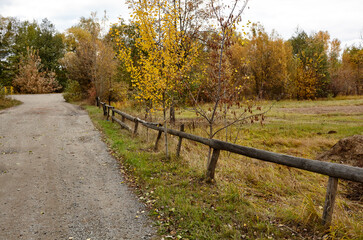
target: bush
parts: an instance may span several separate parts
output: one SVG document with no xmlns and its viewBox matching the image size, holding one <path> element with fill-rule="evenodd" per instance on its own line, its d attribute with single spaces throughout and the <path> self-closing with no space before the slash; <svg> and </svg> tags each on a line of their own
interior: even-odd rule
<svg viewBox="0 0 363 240">
<path fill-rule="evenodd" d="M 68 102 L 70 102 L 79 101 L 83 99 L 84 95 L 82 92 L 81 86 L 80 86 L 79 82 L 72 80 L 68 80 L 67 83 L 65 90 L 63 94 L 64 99 Z"/>
<path fill-rule="evenodd" d="M 6 92 L 6 88 L 4 87 L 0 84 L 0 100 L 5 98 Z"/>
<path fill-rule="evenodd" d="M 19 64 L 19 72 L 15 78 L 13 82 L 15 87 L 22 93 L 35 93 L 33 94 L 42 93 L 51 93 L 61 89 L 61 87 L 56 80 L 56 75 L 53 71 L 43 72 L 41 70 L 42 66 L 40 58 L 38 52 L 32 49 L 28 48 L 27 51 L 27 55 L 22 57 Z"/>
</svg>

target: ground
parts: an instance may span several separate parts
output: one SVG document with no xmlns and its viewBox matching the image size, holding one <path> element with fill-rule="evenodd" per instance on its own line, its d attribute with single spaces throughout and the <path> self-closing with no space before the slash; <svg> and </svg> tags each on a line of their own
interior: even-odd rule
<svg viewBox="0 0 363 240">
<path fill-rule="evenodd" d="M 355 114 L 357 113 L 362 114 L 363 112 L 363 105 L 360 105 L 356 106 L 332 106 L 312 107 L 291 108 L 284 108 L 278 109 L 284 112 L 293 113 L 317 114 L 331 114 L 336 113 L 351 114 Z"/>
<path fill-rule="evenodd" d="M 120 173 L 119 164 L 109 153 L 106 146 L 101 140 L 101 136 L 92 124 L 87 113 L 78 107 L 65 102 L 60 94 L 50 94 L 46 95 L 19 95 L 13 96 L 24 104 L 0 112 L 0 239 L 119 239 L 149 239 L 154 235 L 154 231 L 142 205 L 125 183 Z"/>
<path fill-rule="evenodd" d="M 110 141 L 114 151 L 120 154 L 128 165 L 131 172 L 144 187 L 143 191 L 154 200 L 153 209 L 163 234 L 192 239 L 345 239 L 362 239 L 362 204 L 346 197 L 347 182 L 339 181 L 338 194 L 335 205 L 332 226 L 328 229 L 324 229 L 321 222 L 328 177 L 321 175 L 248 158 L 234 154 L 222 152 L 218 161 L 215 184 L 209 185 L 203 182 L 207 161 L 208 147 L 183 139 L 180 158 L 173 157 L 178 139 L 171 136 L 169 148 L 173 159 L 167 162 L 162 158 L 163 147 L 158 154 L 152 151 L 158 131 L 148 131 L 141 126 L 138 130 L 139 136 L 134 138 L 125 130 L 120 130 L 119 125 L 105 121 L 100 109 L 93 107 L 87 107 L 90 115 L 105 133 Z M 329 99 L 307 100 L 305 101 L 285 100 L 274 103 L 267 101 L 256 103 L 264 110 L 274 106 L 266 115 L 263 124 L 255 124 L 246 123 L 232 127 L 227 140 L 242 145 L 279 153 L 312 159 L 328 150 L 342 138 L 355 135 L 363 135 L 363 98 L 359 96 L 346 96 Z M 177 108 L 177 123 L 170 128 L 179 129 L 180 123 L 186 123 L 184 131 L 201 136 L 206 136 L 205 125 L 192 111 Z M 132 102 L 114 103 L 116 108 L 140 118 L 144 117 L 143 108 L 137 108 Z M 162 114 L 153 112 L 153 122 L 162 122 Z M 216 137 L 225 140 L 225 132 Z M 134 127 L 134 122 L 126 121 L 130 127 Z M 208 109 L 209 105 L 205 104 L 204 109 Z"/>
</svg>

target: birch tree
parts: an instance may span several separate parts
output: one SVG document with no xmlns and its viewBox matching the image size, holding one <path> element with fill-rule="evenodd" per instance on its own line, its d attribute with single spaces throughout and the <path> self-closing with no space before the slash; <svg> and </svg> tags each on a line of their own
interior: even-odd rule
<svg viewBox="0 0 363 240">
<path fill-rule="evenodd" d="M 126 43 L 120 39 L 116 39 L 119 47 L 118 56 L 121 61 L 126 65 L 127 71 L 131 73 L 132 86 L 135 90 L 134 98 L 141 102 L 150 102 L 153 108 L 162 110 L 163 114 L 165 133 L 165 146 L 166 156 L 169 158 L 167 134 L 167 120 L 166 115 L 167 111 L 175 100 L 177 93 L 181 89 L 183 82 L 188 80 L 190 71 L 195 64 L 198 56 L 198 44 L 190 40 L 191 36 L 184 31 L 183 22 L 180 18 L 182 9 L 180 5 L 180 1 L 154 0 L 151 1 L 141 0 L 139 1 L 128 1 L 133 10 L 132 17 L 132 24 L 137 27 L 137 35 L 139 36 L 135 41 L 135 46 L 139 53 L 139 59 L 132 58 L 132 49 L 126 47 Z M 120 33 L 116 30 L 113 34 L 117 36 Z"/>
</svg>

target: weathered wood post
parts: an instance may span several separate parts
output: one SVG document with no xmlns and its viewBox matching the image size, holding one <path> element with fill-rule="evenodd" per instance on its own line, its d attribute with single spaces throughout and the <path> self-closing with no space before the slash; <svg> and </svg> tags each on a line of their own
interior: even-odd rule
<svg viewBox="0 0 363 240">
<path fill-rule="evenodd" d="M 125 117 L 122 115 L 121 121 L 124 122 L 125 122 Z"/>
<path fill-rule="evenodd" d="M 107 122 L 109 120 L 110 110 L 110 106 L 106 105 L 106 109 L 107 113 L 106 118 Z"/>
<path fill-rule="evenodd" d="M 182 137 L 179 137 L 178 146 L 177 144 L 177 149 L 176 153 L 177 157 L 180 157 L 181 146 L 182 142 Z M 180 127 L 180 131 L 183 132 L 184 132 L 184 125 L 183 123 Z"/>
<path fill-rule="evenodd" d="M 111 116 L 112 124 L 114 122 L 115 112 L 114 111 L 114 107 L 112 107 L 112 118 Z"/>
<path fill-rule="evenodd" d="M 158 149 L 158 143 L 161 137 L 162 133 L 162 132 L 163 131 L 159 130 L 155 144 L 154 149 L 154 151 L 157 151 Z"/>
<path fill-rule="evenodd" d="M 337 191 L 338 183 L 338 178 L 330 177 L 329 178 L 327 188 L 326 196 L 325 201 L 324 207 L 323 211 L 322 222 L 324 226 L 330 226 L 332 219 L 333 212 L 335 201 Z"/>
<path fill-rule="evenodd" d="M 215 170 L 220 153 L 220 149 L 215 149 L 214 147 L 213 151 L 212 156 L 208 164 L 207 172 L 206 176 L 207 178 L 207 182 L 211 182 L 214 179 L 215 175 Z"/>
<path fill-rule="evenodd" d="M 102 103 L 103 113 L 104 117 L 105 116 L 107 115 L 106 108 L 106 103 Z"/>
<path fill-rule="evenodd" d="M 133 135 L 136 136 L 137 134 L 138 127 L 139 121 L 137 119 L 136 117 L 134 121 L 135 123 Z"/>
</svg>

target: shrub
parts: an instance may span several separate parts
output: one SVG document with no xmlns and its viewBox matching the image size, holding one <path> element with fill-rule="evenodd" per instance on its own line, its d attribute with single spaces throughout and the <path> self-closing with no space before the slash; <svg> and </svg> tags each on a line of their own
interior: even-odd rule
<svg viewBox="0 0 363 240">
<path fill-rule="evenodd" d="M 79 82 L 72 80 L 68 80 L 67 83 L 65 90 L 63 94 L 64 99 L 68 102 L 70 102 L 79 101 L 83 99 L 84 95 L 83 93 L 80 85 Z"/>
<path fill-rule="evenodd" d="M 40 70 L 42 67 L 41 60 L 37 52 L 33 50 L 28 48 L 27 51 L 27 55 L 23 57 L 20 61 L 19 67 L 19 71 L 18 75 L 14 78 L 14 84 L 20 92 L 25 93 L 49 93 L 54 92 L 60 89 L 62 87 L 58 83 L 55 78 L 56 78 L 55 73 L 51 71 L 47 72 L 41 72 Z"/>
<path fill-rule="evenodd" d="M 6 88 L 4 87 L 0 84 L 0 100 L 4 99 L 6 94 Z"/>
</svg>

